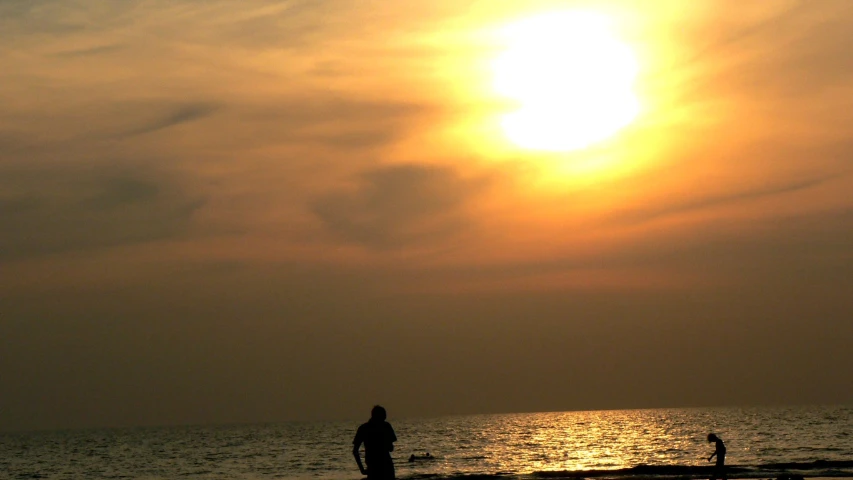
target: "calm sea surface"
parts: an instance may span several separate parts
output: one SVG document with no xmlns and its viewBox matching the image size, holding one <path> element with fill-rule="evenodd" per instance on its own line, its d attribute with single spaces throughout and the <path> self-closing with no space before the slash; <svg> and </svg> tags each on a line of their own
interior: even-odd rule
<svg viewBox="0 0 853 480">
<path fill-rule="evenodd" d="M 805 476 L 840 475 L 853 476 L 853 407 L 763 407 L 759 408 L 668 409 L 456 416 L 420 419 L 390 419 L 399 439 L 394 454 L 398 478 L 448 478 L 475 475 L 515 478 L 562 475 L 542 472 L 573 472 L 595 477 L 593 470 L 611 470 L 616 478 L 631 476 L 619 470 L 638 466 L 705 466 L 713 448 L 704 438 L 712 430 L 725 440 L 728 449 L 727 464 L 741 468 L 741 476 L 772 477 L 774 469 L 811 468 Z M 148 428 L 0 434 L 0 478 L 21 479 L 255 479 L 284 478 L 361 479 L 351 455 L 351 441 L 359 422 L 318 422 L 233 426 Z M 409 454 L 429 451 L 436 460 L 408 463 Z M 665 477 L 673 471 L 653 468 L 645 471 L 643 477 Z M 776 466 L 798 462 L 813 464 Z"/>
</svg>

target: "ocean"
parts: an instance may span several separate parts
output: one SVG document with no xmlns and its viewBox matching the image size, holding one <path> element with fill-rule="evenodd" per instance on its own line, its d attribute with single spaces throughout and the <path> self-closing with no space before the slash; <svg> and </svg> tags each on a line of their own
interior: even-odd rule
<svg viewBox="0 0 853 480">
<path fill-rule="evenodd" d="M 389 419 L 399 438 L 393 455 L 398 479 L 498 478 L 708 478 L 710 469 L 707 459 L 714 449 L 705 437 L 712 431 L 726 441 L 729 478 L 776 478 L 787 472 L 808 477 L 853 476 L 853 407 L 826 406 L 662 409 L 473 415 L 426 418 L 393 418 L 393 405 L 389 405 Z M 165 479 L 362 479 L 351 455 L 351 442 L 360 421 L 338 422 L 298 422 L 250 425 L 104 429 L 0 434 L 0 479 L 118 479 L 143 480 Z M 408 462 L 409 455 L 430 453 L 432 460 Z"/>
</svg>

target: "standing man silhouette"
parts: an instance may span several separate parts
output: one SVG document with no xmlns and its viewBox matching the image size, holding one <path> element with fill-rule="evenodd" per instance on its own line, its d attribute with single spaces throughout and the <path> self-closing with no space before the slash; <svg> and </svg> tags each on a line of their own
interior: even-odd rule
<svg viewBox="0 0 853 480">
<path fill-rule="evenodd" d="M 713 433 L 710 433 L 707 438 L 708 442 L 715 442 L 715 451 L 708 459 L 709 463 L 716 455 L 715 476 L 719 475 L 726 479 L 725 470 L 725 465 L 726 448 L 724 442 L 717 436 Z"/>
<path fill-rule="evenodd" d="M 370 480 L 393 480 L 395 476 L 393 461 L 390 454 L 393 450 L 393 444 L 397 439 L 392 426 L 386 420 L 387 416 L 386 411 L 383 407 L 377 405 L 372 408 L 370 420 L 359 427 L 353 441 L 353 453 L 360 471 Z M 366 470 L 362 463 L 359 450 L 362 442 L 365 446 L 365 456 Z"/>
</svg>

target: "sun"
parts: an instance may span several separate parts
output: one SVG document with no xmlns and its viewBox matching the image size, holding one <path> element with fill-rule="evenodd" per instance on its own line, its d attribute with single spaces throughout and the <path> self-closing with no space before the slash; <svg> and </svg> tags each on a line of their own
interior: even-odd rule
<svg viewBox="0 0 853 480">
<path fill-rule="evenodd" d="M 525 19 L 507 27 L 502 31 L 507 47 L 493 62 L 494 88 L 497 94 L 510 100 L 517 108 L 503 115 L 501 125 L 508 139 L 520 147 L 533 150 L 564 151 L 578 150 L 607 139 L 634 120 L 640 109 L 633 85 L 638 73 L 638 65 L 632 50 L 612 33 L 606 17 L 592 12 L 566 11 L 545 14 Z"/>
</svg>

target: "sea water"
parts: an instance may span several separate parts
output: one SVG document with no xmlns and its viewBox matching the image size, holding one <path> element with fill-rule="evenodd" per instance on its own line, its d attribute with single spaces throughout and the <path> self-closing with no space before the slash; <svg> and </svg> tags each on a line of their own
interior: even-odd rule
<svg viewBox="0 0 853 480">
<path fill-rule="evenodd" d="M 454 416 L 415 419 L 389 417 L 399 439 L 393 454 L 398 478 L 449 478 L 479 475 L 506 478 L 585 476 L 627 477 L 642 473 L 644 477 L 708 476 L 697 468 L 706 465 L 714 446 L 705 439 L 713 431 L 727 443 L 727 462 L 742 477 L 767 477 L 784 470 L 808 469 L 807 476 L 853 476 L 853 407 L 835 406 L 799 407 L 704 408 L 534 413 Z M 351 455 L 352 439 L 360 421 L 341 422 L 299 422 L 255 425 L 136 428 L 0 434 L 0 478 L 21 479 L 270 479 L 362 479 Z M 430 453 L 434 460 L 408 462 L 408 455 Z M 640 465 L 651 466 L 642 470 L 631 469 Z M 683 465 L 687 470 L 666 469 Z"/>
</svg>

